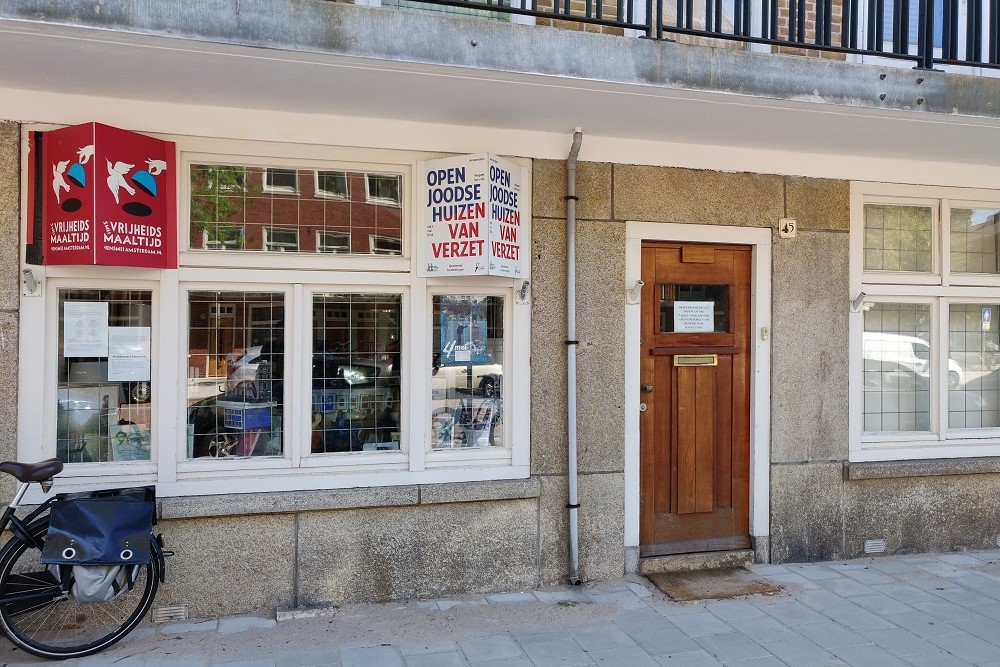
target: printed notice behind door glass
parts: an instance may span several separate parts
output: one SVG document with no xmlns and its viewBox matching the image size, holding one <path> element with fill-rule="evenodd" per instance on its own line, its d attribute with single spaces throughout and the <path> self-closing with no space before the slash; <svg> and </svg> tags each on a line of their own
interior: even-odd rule
<svg viewBox="0 0 1000 667">
<path fill-rule="evenodd" d="M 729 332 L 728 304 L 728 285 L 705 285 L 659 284 L 659 333 L 698 333 Z"/>
</svg>

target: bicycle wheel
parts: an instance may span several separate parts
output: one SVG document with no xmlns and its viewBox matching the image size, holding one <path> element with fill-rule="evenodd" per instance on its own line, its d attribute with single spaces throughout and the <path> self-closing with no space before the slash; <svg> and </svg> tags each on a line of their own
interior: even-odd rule
<svg viewBox="0 0 1000 667">
<path fill-rule="evenodd" d="M 139 624 L 151 606 L 158 587 L 160 564 L 153 556 L 149 564 L 140 566 L 134 587 L 109 602 L 97 603 L 81 603 L 60 591 L 57 579 L 39 559 L 40 552 L 15 536 L 5 546 L 0 563 L 0 626 L 12 641 L 27 652 L 45 658 L 69 658 L 86 656 L 100 651 L 120 640 Z M 42 519 L 29 526 L 29 533 L 38 540 L 43 539 L 48 529 L 48 519 Z M 3 603 L 3 596 L 36 592 L 39 598 Z"/>
</svg>

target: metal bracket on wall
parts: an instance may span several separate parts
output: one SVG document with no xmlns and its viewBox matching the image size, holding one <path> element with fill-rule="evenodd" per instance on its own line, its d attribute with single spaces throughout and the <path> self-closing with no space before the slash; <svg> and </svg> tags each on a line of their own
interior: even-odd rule
<svg viewBox="0 0 1000 667">
<path fill-rule="evenodd" d="M 639 304 L 641 291 L 645 283 L 641 280 L 637 280 L 632 288 L 626 290 L 626 303 L 632 305 Z"/>
<path fill-rule="evenodd" d="M 41 296 L 42 292 L 41 287 L 41 282 L 35 278 L 31 269 L 26 268 L 22 270 L 22 296 L 28 297 L 37 296 Z"/>
</svg>

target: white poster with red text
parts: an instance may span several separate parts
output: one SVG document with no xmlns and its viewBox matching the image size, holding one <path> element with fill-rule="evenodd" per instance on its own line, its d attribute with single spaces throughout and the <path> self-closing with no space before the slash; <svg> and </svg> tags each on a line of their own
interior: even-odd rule
<svg viewBox="0 0 1000 667">
<path fill-rule="evenodd" d="M 518 278 L 523 274 L 522 252 L 526 230 L 522 230 L 522 221 L 527 221 L 527 207 L 522 198 L 522 168 L 513 162 L 488 154 L 475 154 L 422 162 L 418 166 L 418 226 L 419 230 L 418 273 L 421 277 L 486 275 Z"/>
</svg>

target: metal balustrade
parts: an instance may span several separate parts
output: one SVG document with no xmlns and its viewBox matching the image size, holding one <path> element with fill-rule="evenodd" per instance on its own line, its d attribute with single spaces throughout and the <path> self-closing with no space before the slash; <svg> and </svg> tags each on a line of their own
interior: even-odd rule
<svg viewBox="0 0 1000 667">
<path fill-rule="evenodd" d="M 1000 69 L 1000 0 L 636 0 L 632 2 L 625 0 L 427 0 L 420 2 L 407 1 L 405 6 L 448 6 L 507 15 L 529 16 L 539 20 L 600 26 L 654 39 L 670 39 L 678 35 L 726 40 L 799 50 L 804 49 L 882 57 L 914 62 L 917 69 L 934 69 L 939 64 Z"/>
</svg>

